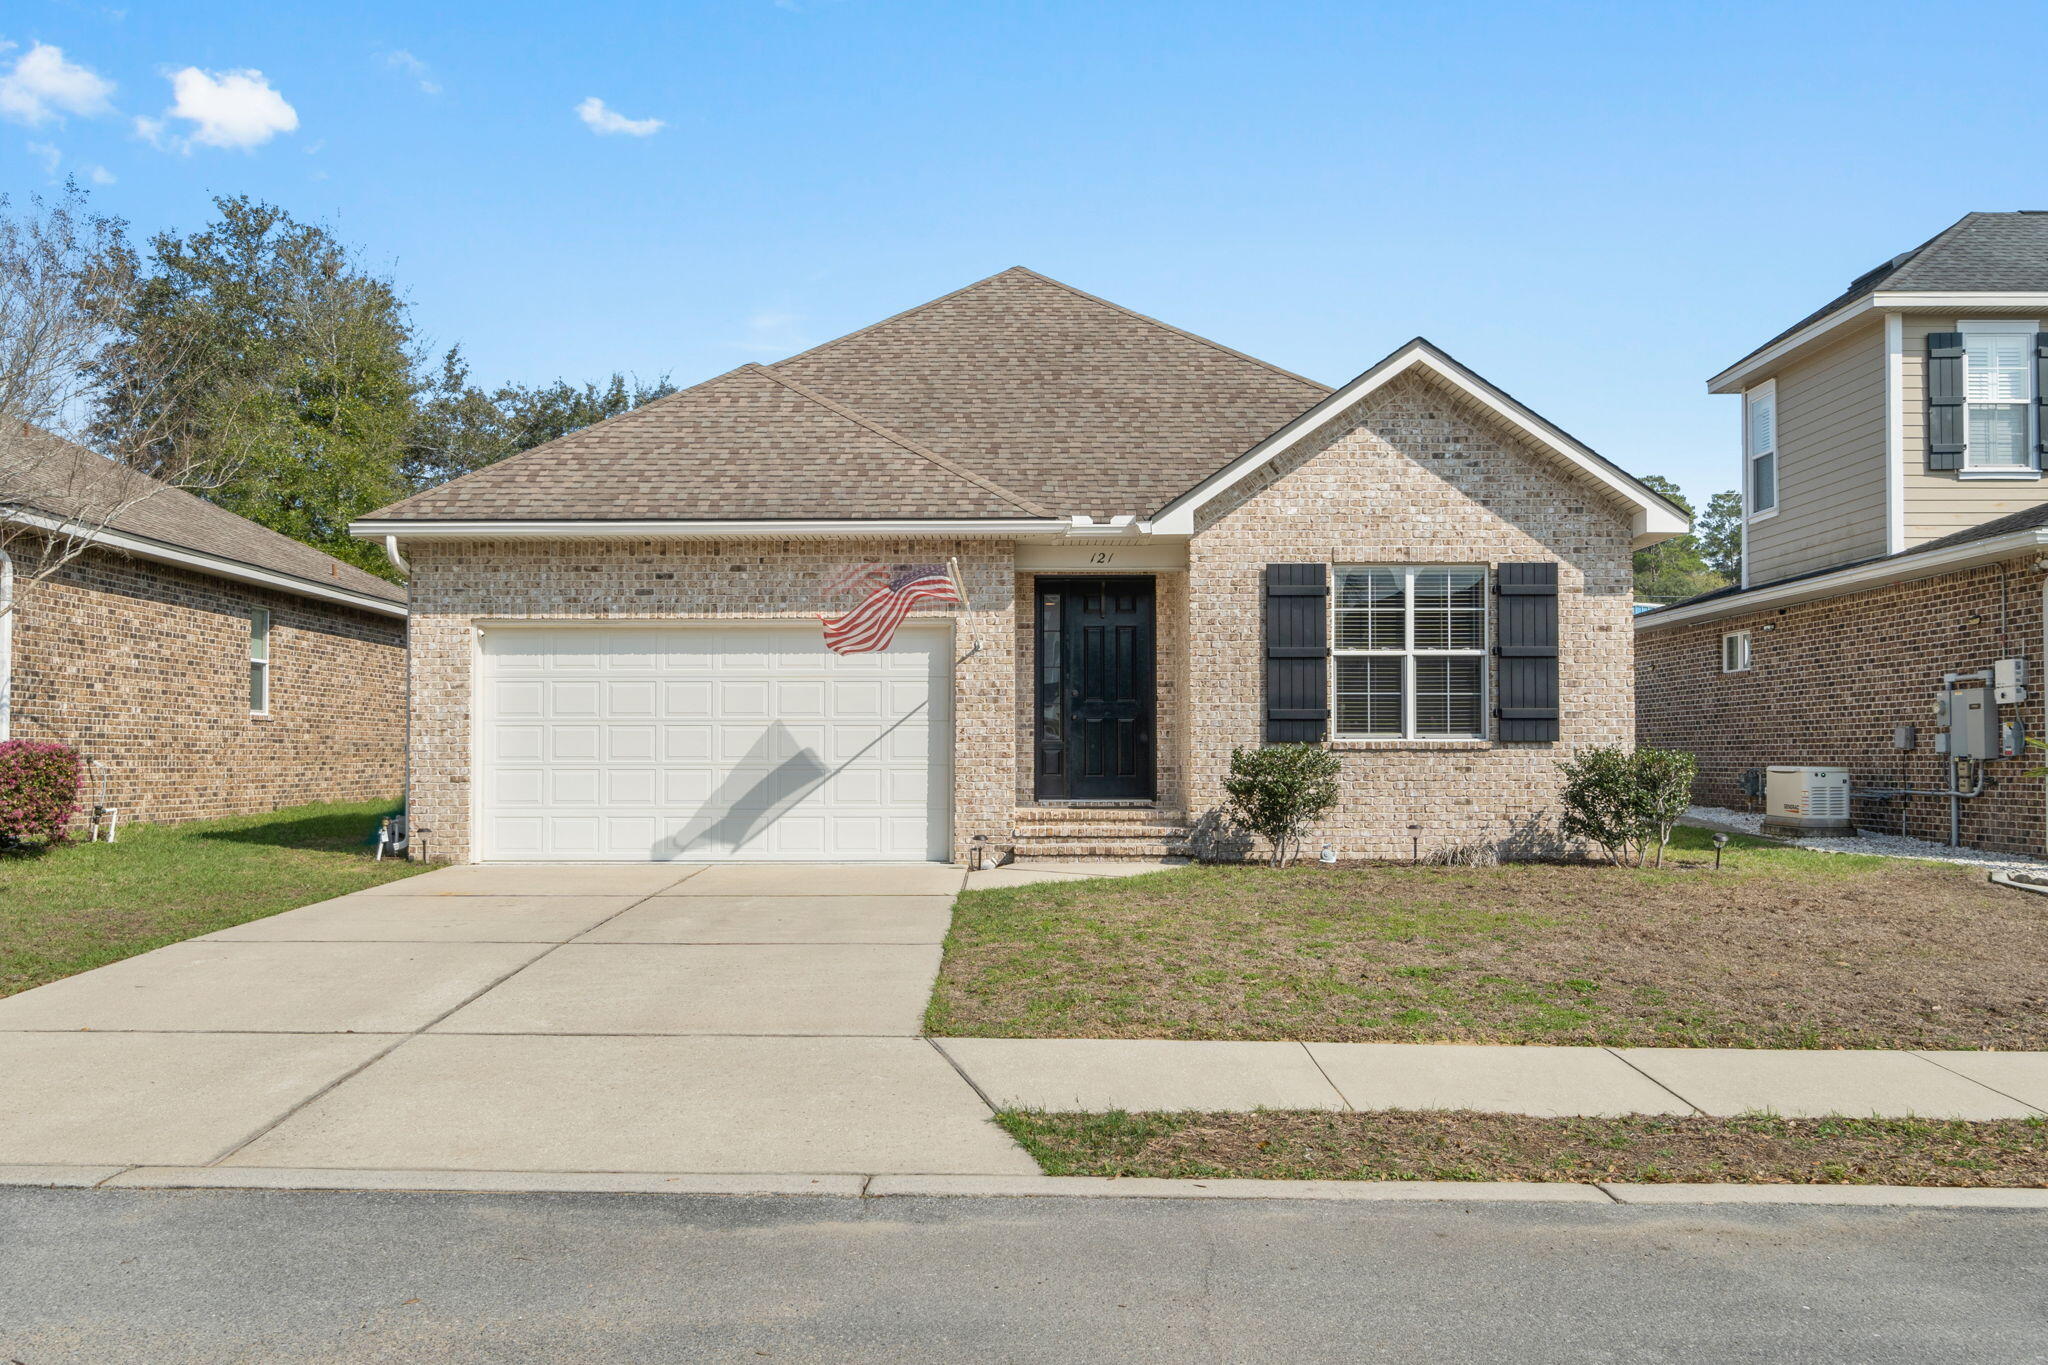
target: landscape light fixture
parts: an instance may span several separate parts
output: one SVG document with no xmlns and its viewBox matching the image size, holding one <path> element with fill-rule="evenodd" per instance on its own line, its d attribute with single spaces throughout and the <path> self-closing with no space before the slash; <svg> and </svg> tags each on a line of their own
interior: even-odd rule
<svg viewBox="0 0 2048 1365">
<path fill-rule="evenodd" d="M 1721 869 L 1722 853 L 1729 841 L 1729 835 L 1723 832 L 1716 832 L 1712 837 L 1715 853 L 1715 859 L 1714 866 L 1717 871 Z"/>
</svg>

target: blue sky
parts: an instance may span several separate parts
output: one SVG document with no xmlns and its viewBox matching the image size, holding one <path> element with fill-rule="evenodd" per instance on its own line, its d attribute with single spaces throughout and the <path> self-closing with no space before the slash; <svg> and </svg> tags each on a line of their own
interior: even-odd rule
<svg viewBox="0 0 2048 1365">
<path fill-rule="evenodd" d="M 1987 34 L 1923 5 L 902 4 L 852 0 L 735 0 L 714 4 L 191 4 L 110 6 L 14 0 L 1 15 L 0 186 L 18 194 L 75 173 L 140 230 L 200 225 L 214 193 L 249 193 L 332 225 L 404 285 L 430 343 L 463 342 L 480 381 L 596 378 L 616 368 L 688 384 L 749 360 L 772 359 L 1019 263 L 1327 382 L 1345 380 L 1415 333 L 1425 334 L 1628 469 L 1671 476 L 1698 499 L 1733 481 L 1735 400 L 1706 395 L 1703 380 L 1867 269 L 1972 210 L 2048 207 L 2031 94 L 2048 41 L 2048 10 L 2008 6 Z M 1942 52 L 1954 58 L 1954 87 L 1932 78 Z"/>
</svg>

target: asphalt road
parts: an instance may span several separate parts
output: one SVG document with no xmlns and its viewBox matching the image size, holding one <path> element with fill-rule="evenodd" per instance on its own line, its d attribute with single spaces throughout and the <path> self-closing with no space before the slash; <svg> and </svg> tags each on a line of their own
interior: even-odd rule
<svg viewBox="0 0 2048 1365">
<path fill-rule="evenodd" d="M 883 1200 L 0 1189 L 0 1363 L 366 1362 L 1093 1361 L 1805 1362 L 2048 1361 L 2048 1214 L 1760 1207 L 1683 1210 L 1563 1205 L 1389 1205 L 1072 1200 Z"/>
</svg>

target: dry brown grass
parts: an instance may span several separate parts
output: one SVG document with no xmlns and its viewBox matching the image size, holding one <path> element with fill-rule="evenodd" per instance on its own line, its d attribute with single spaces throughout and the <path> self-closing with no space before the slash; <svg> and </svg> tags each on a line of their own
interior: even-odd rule
<svg viewBox="0 0 2048 1365">
<path fill-rule="evenodd" d="M 2048 1188 L 2048 1119 L 1958 1122 L 1954 1120 L 1738 1117 L 1545 1118 L 1459 1111 L 1353 1113 L 1283 1112 L 1207 1114 L 1053 1114 L 1007 1110 L 998 1119 L 1052 1175 L 1297 1179 L 1805 1183 Z"/>
<path fill-rule="evenodd" d="M 1699 835 L 1681 830 L 1685 842 L 1665 871 L 1576 866 L 1294 868 L 1193 867 L 1134 879 L 1055 883 L 961 897 L 927 1022 L 931 1033 L 970 1036 L 1292 1039 L 1629 1045 L 2040 1049 L 2048 1041 L 2048 899 L 1988 884 L 1981 873 L 1950 865 L 1802 852 L 1737 840 L 1717 873 Z"/>
</svg>

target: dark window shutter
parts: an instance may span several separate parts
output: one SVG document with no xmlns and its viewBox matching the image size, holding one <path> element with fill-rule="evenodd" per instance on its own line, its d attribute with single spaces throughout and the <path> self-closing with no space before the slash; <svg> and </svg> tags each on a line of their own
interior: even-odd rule
<svg viewBox="0 0 2048 1365">
<path fill-rule="evenodd" d="M 1559 739 L 1558 569 L 1556 563 L 1503 563 L 1497 567 L 1496 590 L 1499 606 L 1496 651 L 1498 658 L 1496 709 L 1498 739 L 1504 742 L 1545 742 Z"/>
<path fill-rule="evenodd" d="M 1266 566 L 1265 663 L 1265 739 L 1266 743 L 1318 742 L 1326 736 L 1328 721 L 1328 569 L 1319 564 L 1271 564 Z"/>
<path fill-rule="evenodd" d="M 1925 466 L 1928 471 L 1953 471 L 1958 470 L 1965 443 L 1964 344 L 1962 333 L 1931 333 L 1927 335 L 1926 386 L 1927 416 L 1927 444 Z"/>
<path fill-rule="evenodd" d="M 2037 452 L 2048 453 L 2048 332 L 2042 332 L 2035 335 L 2034 379 L 2036 414 Z M 2037 465 L 2044 462 L 2037 459 Z"/>
</svg>

